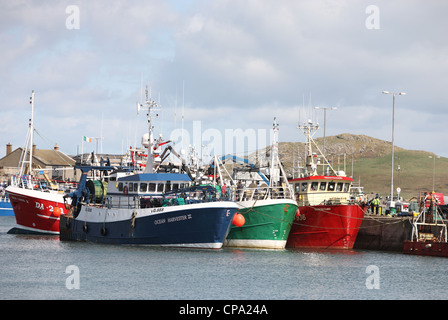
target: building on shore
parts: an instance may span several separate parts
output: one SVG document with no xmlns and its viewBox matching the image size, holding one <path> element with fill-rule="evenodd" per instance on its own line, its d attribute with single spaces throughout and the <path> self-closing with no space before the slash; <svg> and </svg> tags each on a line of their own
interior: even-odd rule
<svg viewBox="0 0 448 320">
<path fill-rule="evenodd" d="M 32 161 L 34 170 L 33 175 L 38 178 L 65 181 L 74 181 L 75 177 L 74 167 L 75 165 L 75 160 L 71 157 L 60 151 L 58 145 L 55 145 L 53 149 L 37 149 L 36 145 L 33 145 L 33 149 L 32 151 L 33 157 Z M 6 146 L 6 155 L 0 159 L 0 181 L 8 181 L 9 177 L 18 173 L 20 160 L 23 150 L 22 146 L 12 151 L 12 146 L 9 142 Z M 26 168 L 26 172 L 29 173 L 29 168 Z"/>
</svg>

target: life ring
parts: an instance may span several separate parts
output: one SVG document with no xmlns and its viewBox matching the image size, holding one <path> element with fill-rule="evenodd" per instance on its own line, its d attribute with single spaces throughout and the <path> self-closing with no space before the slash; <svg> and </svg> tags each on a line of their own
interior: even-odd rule
<svg viewBox="0 0 448 320">
<path fill-rule="evenodd" d="M 285 204 L 284 209 L 284 211 L 286 214 L 289 208 L 289 204 Z"/>
<path fill-rule="evenodd" d="M 128 188 L 129 187 L 125 186 L 123 188 L 123 194 L 126 195 L 128 194 Z"/>
</svg>

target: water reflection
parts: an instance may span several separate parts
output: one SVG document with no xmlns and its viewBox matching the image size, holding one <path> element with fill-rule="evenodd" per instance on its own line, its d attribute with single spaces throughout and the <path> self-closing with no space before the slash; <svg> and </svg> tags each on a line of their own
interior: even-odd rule
<svg viewBox="0 0 448 320">
<path fill-rule="evenodd" d="M 0 239 L 2 274 L 0 278 L 0 297 L 23 299 L 73 299 L 239 299 L 243 300 L 272 299 L 413 299 L 444 299 L 448 298 L 446 263 L 446 258 L 410 256 L 401 253 L 353 250 L 315 249 L 298 249 L 270 250 L 225 248 L 218 250 L 188 249 L 135 246 L 114 246 L 88 243 L 60 242 L 57 236 L 15 235 L 6 234 L 9 226 L 5 221 L 14 221 L 0 218 Z M 76 265 L 80 271 L 81 290 L 67 290 L 65 286 L 67 276 L 65 272 L 67 265 Z M 368 265 L 375 265 L 380 274 L 380 290 L 369 290 L 366 286 Z"/>
</svg>

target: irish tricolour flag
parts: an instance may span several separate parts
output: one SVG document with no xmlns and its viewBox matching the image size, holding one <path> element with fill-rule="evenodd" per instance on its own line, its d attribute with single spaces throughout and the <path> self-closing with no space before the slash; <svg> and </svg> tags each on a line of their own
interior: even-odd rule
<svg viewBox="0 0 448 320">
<path fill-rule="evenodd" d="M 86 137 L 88 136 L 83 136 L 83 141 L 90 142 L 92 142 L 92 138 Z"/>
</svg>

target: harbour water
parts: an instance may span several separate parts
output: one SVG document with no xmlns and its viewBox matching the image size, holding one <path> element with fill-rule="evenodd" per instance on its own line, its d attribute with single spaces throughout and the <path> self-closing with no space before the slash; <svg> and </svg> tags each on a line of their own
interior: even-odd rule
<svg viewBox="0 0 448 320">
<path fill-rule="evenodd" d="M 194 300 L 314 300 L 327 299 L 331 300 L 410 299 L 448 299 L 447 258 L 409 256 L 399 253 L 355 250 L 343 251 L 319 250 L 247 250 L 226 248 L 219 250 L 174 249 L 146 247 L 102 245 L 87 243 L 61 242 L 57 236 L 10 235 L 6 232 L 14 226 L 15 217 L 0 217 L 0 299 L 50 300 L 95 299 Z"/>
</svg>

